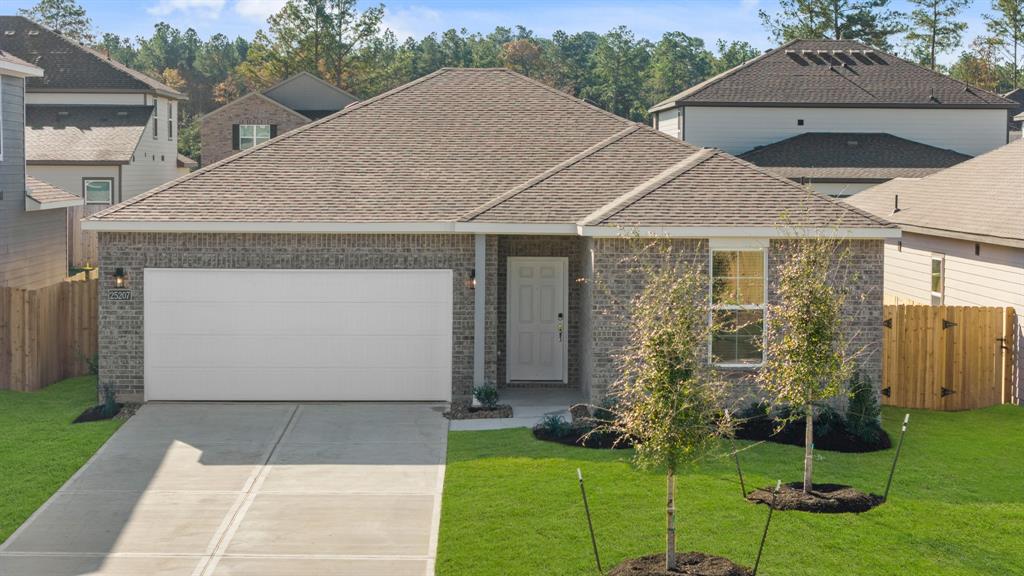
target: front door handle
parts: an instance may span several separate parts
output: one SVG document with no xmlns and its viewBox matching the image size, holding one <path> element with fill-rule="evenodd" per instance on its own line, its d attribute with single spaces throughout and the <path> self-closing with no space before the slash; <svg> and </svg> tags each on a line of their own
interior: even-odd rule
<svg viewBox="0 0 1024 576">
<path fill-rule="evenodd" d="M 558 321 L 557 326 L 558 332 L 559 342 L 563 342 L 564 324 L 564 314 L 559 312 L 558 317 Z"/>
</svg>

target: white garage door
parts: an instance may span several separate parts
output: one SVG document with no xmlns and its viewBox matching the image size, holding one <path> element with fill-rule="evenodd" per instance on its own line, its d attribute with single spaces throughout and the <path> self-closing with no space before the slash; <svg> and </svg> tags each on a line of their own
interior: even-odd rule
<svg viewBox="0 0 1024 576">
<path fill-rule="evenodd" d="M 265 270 L 145 269 L 145 395 L 147 400 L 450 400 L 452 345 L 452 272 L 448 270 Z"/>
</svg>

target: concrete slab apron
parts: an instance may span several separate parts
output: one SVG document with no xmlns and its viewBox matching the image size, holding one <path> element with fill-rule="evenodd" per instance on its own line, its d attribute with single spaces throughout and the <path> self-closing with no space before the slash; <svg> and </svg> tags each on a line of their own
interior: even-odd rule
<svg viewBox="0 0 1024 576">
<path fill-rule="evenodd" d="M 144 407 L 82 469 L 0 547 L 0 574 L 101 575 L 155 574 L 160 576 L 291 575 L 433 575 L 444 473 L 447 427 L 442 405 L 353 403 L 323 404 L 262 403 L 258 404 L 151 404 Z"/>
</svg>

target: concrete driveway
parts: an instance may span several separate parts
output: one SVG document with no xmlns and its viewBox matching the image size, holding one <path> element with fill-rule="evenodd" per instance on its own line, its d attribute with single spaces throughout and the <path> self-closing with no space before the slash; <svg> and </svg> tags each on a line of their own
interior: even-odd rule
<svg viewBox="0 0 1024 576">
<path fill-rule="evenodd" d="M 442 405 L 421 404 L 337 403 L 182 404 L 168 403 L 145 405 L 94 457 L 0 548 L 0 574 L 66 576 L 83 574 L 172 576 L 353 575 L 433 575 L 443 480 L 447 430 Z"/>
</svg>

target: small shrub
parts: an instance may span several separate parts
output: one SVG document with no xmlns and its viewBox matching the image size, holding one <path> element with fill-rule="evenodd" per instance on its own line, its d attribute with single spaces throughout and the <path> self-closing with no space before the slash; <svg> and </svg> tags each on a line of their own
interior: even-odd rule
<svg viewBox="0 0 1024 576">
<path fill-rule="evenodd" d="M 116 395 L 113 386 L 108 384 L 102 387 L 102 393 L 103 405 L 102 413 L 104 417 L 109 418 L 116 414 L 118 407 L 117 409 Z"/>
<path fill-rule="evenodd" d="M 873 443 L 879 440 L 882 433 L 881 422 L 881 408 L 878 401 L 877 392 L 870 377 L 856 371 L 851 378 L 849 385 L 850 398 L 846 415 L 846 424 L 848 432 L 869 443 Z"/>
<path fill-rule="evenodd" d="M 494 409 L 498 404 L 499 398 L 499 394 L 496 386 L 489 384 L 474 387 L 473 393 L 474 397 L 481 405 L 484 409 Z"/>
<path fill-rule="evenodd" d="M 835 431 L 840 431 L 844 428 L 844 423 L 842 415 L 829 405 L 824 405 L 818 409 L 818 413 L 814 420 L 814 435 L 815 439 L 822 438 L 828 436 Z"/>
<path fill-rule="evenodd" d="M 569 435 L 572 431 L 572 425 L 564 419 L 562 415 L 558 414 L 548 414 L 535 426 L 535 430 L 543 433 L 551 437 L 563 437 Z"/>
</svg>

